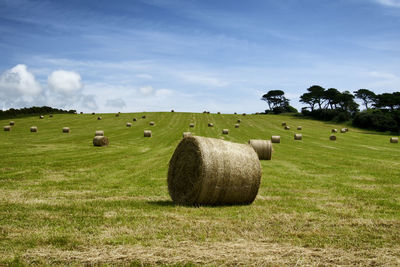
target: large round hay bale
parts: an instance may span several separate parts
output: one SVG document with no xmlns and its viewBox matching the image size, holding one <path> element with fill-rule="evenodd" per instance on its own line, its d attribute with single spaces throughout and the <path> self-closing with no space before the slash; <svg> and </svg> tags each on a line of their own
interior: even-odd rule
<svg viewBox="0 0 400 267">
<path fill-rule="evenodd" d="M 338 130 L 334 128 L 330 131 L 333 133 L 337 133 Z"/>
<path fill-rule="evenodd" d="M 133 121 L 137 121 L 137 118 L 133 118 Z"/>
<path fill-rule="evenodd" d="M 39 118 L 42 119 L 45 117 L 42 115 L 41 114 Z"/>
<path fill-rule="evenodd" d="M 11 126 L 7 125 L 8 126 L 4 126 L 4 131 L 11 131 Z"/>
<path fill-rule="evenodd" d="M 342 133 L 346 133 L 346 131 L 347 133 L 346 128 L 343 128 L 339 131 Z"/>
<path fill-rule="evenodd" d="M 100 116 L 96 119 L 98 120 L 102 120 L 102 117 Z"/>
<path fill-rule="evenodd" d="M 284 129 L 286 130 L 290 130 L 290 126 L 285 126 Z"/>
<path fill-rule="evenodd" d="M 191 128 L 193 128 L 195 126 L 194 123 L 190 123 L 189 126 Z"/>
<path fill-rule="evenodd" d="M 95 136 L 104 136 L 104 131 L 102 130 L 99 130 L 95 131 Z"/>
<path fill-rule="evenodd" d="M 282 122 L 282 126 L 286 126 L 287 125 L 286 122 Z"/>
<path fill-rule="evenodd" d="M 281 138 L 279 137 L 281 136 L 271 136 L 271 142 L 274 143 L 280 143 Z"/>
<path fill-rule="evenodd" d="M 229 134 L 229 129 L 223 129 L 222 132 L 222 134 Z"/>
<path fill-rule="evenodd" d="M 254 149 L 257 154 L 259 159 L 262 160 L 271 160 L 272 154 L 272 145 L 271 141 L 267 140 L 258 140 L 252 139 L 248 141 L 249 145 Z"/>
<path fill-rule="evenodd" d="M 63 133 L 70 133 L 70 128 L 68 127 L 63 127 L 62 130 Z"/>
<path fill-rule="evenodd" d="M 15 124 L 15 122 L 14 121 L 10 121 L 9 124 L 10 126 L 14 126 Z"/>
<path fill-rule="evenodd" d="M 38 128 L 36 126 L 32 126 L 31 128 L 30 126 L 30 132 L 38 132 Z"/>
<path fill-rule="evenodd" d="M 391 137 L 390 139 L 390 143 L 398 143 L 399 141 L 398 137 Z"/>
<path fill-rule="evenodd" d="M 257 154 L 249 145 L 234 143 L 212 138 L 200 137 L 184 137 L 177 147 L 169 163 L 168 176 L 168 191 L 173 201 L 178 204 L 191 205 L 216 205 L 239 204 L 249 204 L 253 202 L 258 192 L 259 187 L 262 174 L 261 166 Z"/>
<path fill-rule="evenodd" d="M 302 140 L 302 134 L 294 134 L 294 140 Z"/>
<path fill-rule="evenodd" d="M 151 130 L 144 130 L 144 137 L 152 137 L 152 134 Z"/>
<path fill-rule="evenodd" d="M 192 133 L 190 132 L 183 132 L 183 138 L 187 137 L 192 136 Z"/>
<path fill-rule="evenodd" d="M 297 130 L 302 130 L 302 126 L 299 126 L 298 125 Z"/>
<path fill-rule="evenodd" d="M 105 146 L 109 145 L 109 139 L 107 137 L 103 136 L 95 136 L 93 140 L 93 145 L 96 146 Z"/>
<path fill-rule="evenodd" d="M 132 125 L 132 123 L 127 122 L 126 125 L 127 127 L 131 127 Z"/>
<path fill-rule="evenodd" d="M 208 127 L 213 127 L 214 126 L 213 123 L 208 123 Z"/>
<path fill-rule="evenodd" d="M 142 119 L 146 119 L 146 115 L 144 115 L 143 114 Z"/>
<path fill-rule="evenodd" d="M 235 124 L 235 128 L 239 128 L 240 126 L 240 124 Z"/>
<path fill-rule="evenodd" d="M 239 119 L 238 118 L 237 123 L 241 123 L 241 119 Z"/>
<path fill-rule="evenodd" d="M 338 138 L 334 135 L 332 135 L 328 138 L 332 141 L 334 141 Z"/>
</svg>

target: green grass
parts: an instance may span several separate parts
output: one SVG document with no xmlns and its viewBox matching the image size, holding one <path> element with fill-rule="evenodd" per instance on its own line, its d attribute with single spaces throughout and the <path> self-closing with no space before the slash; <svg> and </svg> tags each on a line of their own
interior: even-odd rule
<svg viewBox="0 0 400 267">
<path fill-rule="evenodd" d="M 194 266 L 198 264 L 215 265 L 318 264 L 331 265 L 400 265 L 400 145 L 388 143 L 390 136 L 352 128 L 345 134 L 337 133 L 338 141 L 329 141 L 330 129 L 343 126 L 279 115 L 231 115 L 176 113 L 146 113 L 147 119 L 139 119 L 142 114 L 121 114 L 119 118 L 111 114 L 101 114 L 104 120 L 98 121 L 96 115 L 56 115 L 52 118 L 29 117 L 16 119 L 11 132 L 0 131 L 0 264 L 18 265 L 97 264 L 109 264 Z M 219 138 L 234 142 L 245 143 L 250 139 L 268 139 L 273 135 L 281 135 L 281 144 L 275 144 L 272 161 L 262 161 L 263 174 L 261 187 L 254 204 L 247 206 L 199 207 L 175 206 L 168 195 L 166 180 L 169 160 L 184 131 L 190 131 L 197 135 Z M 93 147 L 92 142 L 95 130 L 104 130 L 111 143 L 108 147 Z M 293 138 L 297 124 L 303 126 L 303 140 L 296 142 Z M 143 138 L 144 129 L 152 129 L 153 138 Z M 281 121 L 286 121 L 292 128 L 288 131 L 283 129 Z M 38 126 L 39 133 L 29 133 L 31 125 Z M 62 134 L 63 126 L 71 127 L 71 134 Z M 239 129 L 234 128 L 237 118 L 243 119 Z M 222 128 L 229 128 L 229 135 L 222 135 Z M 8 125 L 9 120 L 0 120 L 0 126 Z M 126 122 L 132 122 L 132 128 L 125 127 Z M 189 122 L 195 122 L 195 128 L 189 128 Z M 214 122 L 214 128 L 207 127 L 208 122 Z M 156 126 L 149 126 L 149 121 L 154 121 Z"/>
</svg>

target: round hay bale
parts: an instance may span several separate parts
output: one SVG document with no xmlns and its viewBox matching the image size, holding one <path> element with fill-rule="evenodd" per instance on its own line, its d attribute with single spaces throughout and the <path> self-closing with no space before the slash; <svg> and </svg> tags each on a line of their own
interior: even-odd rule
<svg viewBox="0 0 400 267">
<path fill-rule="evenodd" d="M 127 122 L 126 125 L 127 127 L 131 127 L 132 125 L 132 123 Z"/>
<path fill-rule="evenodd" d="M 189 126 L 191 128 L 193 128 L 195 126 L 194 123 L 190 123 Z"/>
<path fill-rule="evenodd" d="M 222 114 L 219 112 L 217 112 L 217 114 Z"/>
<path fill-rule="evenodd" d="M 114 115 L 116 116 L 114 117 L 119 117 L 121 115 L 118 113 Z"/>
<path fill-rule="evenodd" d="M 222 134 L 229 134 L 229 130 L 227 129 L 223 129 L 222 132 Z"/>
<path fill-rule="evenodd" d="M 297 130 L 302 130 L 302 126 L 299 126 L 298 125 Z"/>
<path fill-rule="evenodd" d="M 208 123 L 208 127 L 213 127 L 214 126 L 213 123 Z"/>
<path fill-rule="evenodd" d="M 294 134 L 294 140 L 302 140 L 302 134 Z"/>
<path fill-rule="evenodd" d="M 348 128 L 344 128 L 347 133 L 349 130 Z"/>
<path fill-rule="evenodd" d="M 80 112 L 80 114 L 83 114 L 83 112 Z"/>
<path fill-rule="evenodd" d="M 11 131 L 11 126 L 7 125 L 8 126 L 4 126 L 4 131 Z"/>
<path fill-rule="evenodd" d="M 107 137 L 103 136 L 95 136 L 93 140 L 93 145 L 96 146 L 105 146 L 109 145 L 109 139 Z"/>
<path fill-rule="evenodd" d="M 235 116 L 237 113 L 238 112 L 234 112 Z"/>
<path fill-rule="evenodd" d="M 332 135 L 328 138 L 332 141 L 338 140 L 336 139 L 338 138 L 334 135 Z"/>
<path fill-rule="evenodd" d="M 45 117 L 42 115 L 38 118 L 43 119 Z"/>
<path fill-rule="evenodd" d="M 246 116 L 246 113 L 241 114 L 244 116 Z"/>
<path fill-rule="evenodd" d="M 174 112 L 173 108 L 171 111 L 172 112 Z"/>
<path fill-rule="evenodd" d="M 10 121 L 9 124 L 10 126 L 14 126 L 15 124 L 15 122 L 14 121 Z"/>
<path fill-rule="evenodd" d="M 53 114 L 50 114 L 49 117 L 52 118 L 53 116 Z"/>
<path fill-rule="evenodd" d="M 95 112 L 92 112 L 92 115 L 95 115 Z"/>
<path fill-rule="evenodd" d="M 98 117 L 97 120 L 102 120 L 102 117 Z"/>
<path fill-rule="evenodd" d="M 235 128 L 239 128 L 240 125 L 239 124 L 235 124 Z"/>
<path fill-rule="evenodd" d="M 339 131 L 342 133 L 346 133 L 347 132 L 345 128 L 343 128 Z"/>
<path fill-rule="evenodd" d="M 102 130 L 99 130 L 95 131 L 95 136 L 104 136 L 104 131 Z"/>
<path fill-rule="evenodd" d="M 286 130 L 290 130 L 290 126 L 285 126 L 284 129 Z"/>
<path fill-rule="evenodd" d="M 150 126 L 154 126 L 155 124 L 152 120 L 149 124 Z"/>
<path fill-rule="evenodd" d="M 398 143 L 399 141 L 398 137 L 391 137 L 390 139 L 390 143 Z"/>
<path fill-rule="evenodd" d="M 70 128 L 68 127 L 63 127 L 62 132 L 65 133 L 70 133 Z"/>
<path fill-rule="evenodd" d="M 272 145 L 271 141 L 267 140 L 258 140 L 252 139 L 248 141 L 249 145 L 254 149 L 257 154 L 259 159 L 262 160 L 271 160 L 272 154 Z"/>
<path fill-rule="evenodd" d="M 183 138 L 187 137 L 192 136 L 192 133 L 190 132 L 183 132 Z"/>
<path fill-rule="evenodd" d="M 137 121 L 137 118 L 133 118 L 133 121 Z"/>
<path fill-rule="evenodd" d="M 285 126 L 287 125 L 286 122 L 281 122 L 283 123 L 280 125 Z"/>
<path fill-rule="evenodd" d="M 281 138 L 279 137 L 281 136 L 271 136 L 271 142 L 274 143 L 280 143 Z"/>
<path fill-rule="evenodd" d="M 173 201 L 178 204 L 189 205 L 217 205 L 240 204 L 249 204 L 253 202 L 258 192 L 259 187 L 262 174 L 262 169 L 257 154 L 249 145 L 234 143 L 212 138 L 201 137 L 195 136 L 182 139 L 175 151 L 169 163 L 168 176 L 168 191 Z"/>
<path fill-rule="evenodd" d="M 334 128 L 331 130 L 331 133 L 337 133 L 338 130 Z"/>
<path fill-rule="evenodd" d="M 237 123 L 241 123 L 241 119 L 239 119 L 238 118 Z"/>
<path fill-rule="evenodd" d="M 152 134 L 151 130 L 144 130 L 144 137 L 152 137 Z"/>
<path fill-rule="evenodd" d="M 146 119 L 146 115 L 144 115 L 143 114 L 142 119 Z"/>
<path fill-rule="evenodd" d="M 30 126 L 30 132 L 38 132 L 38 128 L 36 126 L 32 126 L 31 128 Z"/>
</svg>

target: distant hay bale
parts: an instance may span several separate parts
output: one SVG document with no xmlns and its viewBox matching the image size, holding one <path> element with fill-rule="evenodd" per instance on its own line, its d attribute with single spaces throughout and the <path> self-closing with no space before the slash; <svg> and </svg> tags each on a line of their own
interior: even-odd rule
<svg viewBox="0 0 400 267">
<path fill-rule="evenodd" d="M 284 129 L 286 130 L 290 130 L 290 126 L 285 126 Z"/>
<path fill-rule="evenodd" d="M 237 123 L 241 123 L 241 119 L 239 119 L 238 118 Z"/>
<path fill-rule="evenodd" d="M 104 136 L 104 131 L 102 130 L 99 130 L 95 131 L 95 136 Z"/>
<path fill-rule="evenodd" d="M 229 129 L 223 129 L 222 132 L 222 134 L 229 134 Z"/>
<path fill-rule="evenodd" d="M 50 114 L 49 117 L 52 118 L 53 116 L 53 114 Z"/>
<path fill-rule="evenodd" d="M 133 121 L 137 121 L 137 118 L 133 118 Z"/>
<path fill-rule="evenodd" d="M 177 147 L 169 163 L 168 176 L 168 191 L 173 201 L 178 204 L 189 205 L 217 205 L 240 204 L 249 204 L 253 202 L 258 192 L 259 187 L 262 174 L 262 169 L 257 154 L 249 145 L 234 143 L 212 138 L 200 137 L 184 137 Z"/>
<path fill-rule="evenodd" d="M 246 113 L 241 114 L 244 116 L 246 116 Z"/>
<path fill-rule="evenodd" d="M 294 134 L 294 140 L 302 140 L 302 134 Z"/>
<path fill-rule="evenodd" d="M 152 120 L 149 124 L 150 126 L 154 126 L 155 124 Z"/>
<path fill-rule="evenodd" d="M 174 112 L 173 108 L 171 111 L 172 112 Z"/>
<path fill-rule="evenodd" d="M 63 127 L 62 130 L 63 133 L 70 133 L 70 128 L 68 127 Z"/>
<path fill-rule="evenodd" d="M 213 123 L 208 123 L 208 127 L 213 127 L 214 126 Z"/>
<path fill-rule="evenodd" d="M 332 135 L 328 138 L 332 141 L 338 140 L 336 139 L 338 138 L 334 135 Z"/>
<path fill-rule="evenodd" d="M 92 112 L 92 115 L 95 115 L 95 112 Z"/>
<path fill-rule="evenodd" d="M 187 137 L 192 136 L 192 133 L 190 132 L 183 132 L 183 138 Z"/>
<path fill-rule="evenodd" d="M 80 112 L 80 114 L 83 114 L 83 112 Z"/>
<path fill-rule="evenodd" d="M 32 126 L 31 128 L 30 126 L 30 132 L 38 132 L 38 128 L 36 126 Z"/>
<path fill-rule="evenodd" d="M 234 112 L 235 116 L 237 113 L 238 112 Z"/>
<path fill-rule="evenodd" d="M 42 115 L 41 114 L 39 118 L 42 119 L 45 117 Z"/>
<path fill-rule="evenodd" d="M 15 122 L 14 121 L 10 121 L 9 124 L 10 126 L 14 126 L 15 124 Z"/>
<path fill-rule="evenodd" d="M 347 133 L 349 130 L 348 128 L 344 128 Z"/>
<path fill-rule="evenodd" d="M 248 141 L 249 145 L 254 149 L 257 154 L 259 159 L 262 160 L 271 160 L 272 154 L 272 145 L 271 141 L 267 140 L 258 140 L 252 139 Z"/>
<path fill-rule="evenodd" d="M 102 120 L 102 117 L 99 116 L 97 119 L 98 120 Z"/>
<path fill-rule="evenodd" d="M 280 125 L 285 126 L 287 125 L 286 122 L 281 122 L 283 123 Z"/>
<path fill-rule="evenodd" d="M 93 140 L 93 145 L 96 146 L 105 146 L 109 145 L 109 139 L 107 137 L 103 136 L 95 136 Z"/>
<path fill-rule="evenodd" d="M 274 143 L 280 143 L 281 138 L 279 137 L 281 136 L 271 136 L 271 142 Z"/>
<path fill-rule="evenodd" d="M 4 126 L 4 131 L 11 131 L 11 126 L 7 125 L 8 126 Z"/>
<path fill-rule="evenodd" d="M 240 126 L 240 124 L 235 124 L 235 128 L 239 128 Z"/>
<path fill-rule="evenodd" d="M 144 137 L 152 137 L 152 134 L 151 130 L 144 130 Z"/>
<path fill-rule="evenodd" d="M 302 130 L 302 126 L 299 126 L 298 125 L 297 130 Z"/>
<path fill-rule="evenodd" d="M 132 123 L 127 122 L 126 125 L 127 127 L 131 127 L 132 125 Z"/>
<path fill-rule="evenodd" d="M 190 123 L 189 126 L 191 128 L 192 128 L 196 125 L 194 123 Z"/>
<path fill-rule="evenodd" d="M 391 137 L 390 139 L 390 143 L 398 143 L 399 141 L 398 137 Z"/>
<path fill-rule="evenodd" d="M 334 128 L 330 131 L 333 133 L 337 133 L 338 130 Z"/>
<path fill-rule="evenodd" d="M 222 114 L 219 112 L 217 112 L 217 114 Z"/>
<path fill-rule="evenodd" d="M 345 128 L 343 128 L 339 131 L 342 133 L 346 133 L 347 132 Z"/>
<path fill-rule="evenodd" d="M 114 117 L 119 117 L 121 115 L 118 113 L 114 115 L 116 116 Z"/>
<path fill-rule="evenodd" d="M 261 113 L 257 112 L 254 114 L 258 115 Z"/>
<path fill-rule="evenodd" d="M 207 114 L 207 111 L 203 111 L 203 114 Z"/>
<path fill-rule="evenodd" d="M 210 114 L 210 111 L 207 111 L 207 114 Z"/>
<path fill-rule="evenodd" d="M 146 119 L 146 115 L 144 115 L 143 114 L 142 119 Z"/>
</svg>

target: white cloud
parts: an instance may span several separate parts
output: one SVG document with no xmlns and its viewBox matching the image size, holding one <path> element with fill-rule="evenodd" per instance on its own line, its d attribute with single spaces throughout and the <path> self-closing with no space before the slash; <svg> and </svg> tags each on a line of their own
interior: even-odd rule
<svg viewBox="0 0 400 267">
<path fill-rule="evenodd" d="M 139 89 L 140 93 L 143 95 L 147 96 L 153 94 L 154 90 L 155 89 L 151 86 L 145 86 L 140 88 Z"/>
<path fill-rule="evenodd" d="M 399 7 L 400 9 L 400 0 L 375 0 L 375 2 L 379 3 L 379 4 L 391 7 Z"/>
<path fill-rule="evenodd" d="M 157 98 L 158 97 L 163 97 L 172 95 L 174 92 L 174 91 L 167 89 L 161 89 L 157 90 L 155 94 Z"/>
<path fill-rule="evenodd" d="M 369 75 L 369 76 L 377 78 L 390 79 L 395 79 L 397 78 L 396 75 L 395 75 L 391 73 L 381 72 L 376 71 L 372 71 L 368 73 Z"/>
<path fill-rule="evenodd" d="M 51 89 L 58 93 L 65 94 L 71 94 L 75 93 L 81 89 L 82 89 L 82 87 L 81 76 L 77 73 L 72 71 L 58 70 L 57 71 L 53 71 L 48 78 L 48 84 Z"/>
<path fill-rule="evenodd" d="M 120 98 L 115 98 L 117 99 L 108 99 L 106 102 L 105 106 L 110 107 L 121 108 L 125 108 L 126 106 L 126 104 L 124 100 Z"/>
</svg>

